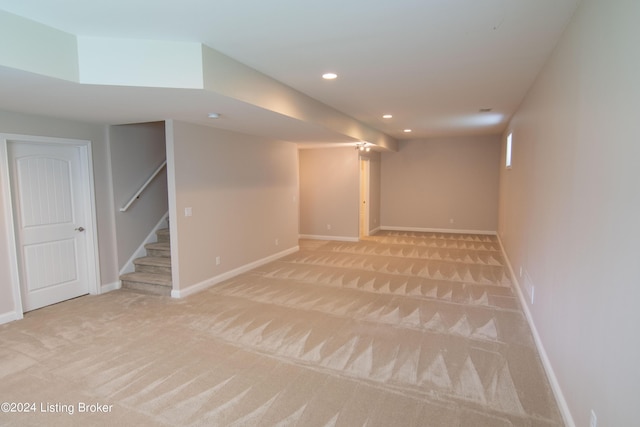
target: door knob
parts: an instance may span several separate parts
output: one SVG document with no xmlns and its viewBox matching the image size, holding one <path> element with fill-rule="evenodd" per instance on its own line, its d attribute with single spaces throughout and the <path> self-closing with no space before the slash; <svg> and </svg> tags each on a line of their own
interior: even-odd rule
<svg viewBox="0 0 640 427">
<path fill-rule="evenodd" d="M 77 228 L 74 230 L 81 232 L 85 231 L 84 227 L 81 226 Z"/>
</svg>

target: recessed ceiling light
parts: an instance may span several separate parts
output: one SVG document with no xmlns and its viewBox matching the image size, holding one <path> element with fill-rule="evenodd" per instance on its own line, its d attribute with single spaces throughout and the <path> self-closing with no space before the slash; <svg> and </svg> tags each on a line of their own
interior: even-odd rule
<svg viewBox="0 0 640 427">
<path fill-rule="evenodd" d="M 210 113 L 209 112 L 208 117 L 212 119 L 216 119 L 220 117 L 220 114 L 218 113 Z"/>
<path fill-rule="evenodd" d="M 386 114 L 382 116 L 384 119 L 389 119 L 393 117 L 391 114 Z"/>
<path fill-rule="evenodd" d="M 413 131 L 410 129 L 404 129 L 403 132 L 405 133 L 409 133 Z"/>
<path fill-rule="evenodd" d="M 322 75 L 322 78 L 326 80 L 332 80 L 337 78 L 338 77 L 336 73 L 326 73 Z"/>
<path fill-rule="evenodd" d="M 479 112 L 484 113 L 491 112 L 492 110 L 492 108 L 481 108 L 480 107 Z"/>
</svg>

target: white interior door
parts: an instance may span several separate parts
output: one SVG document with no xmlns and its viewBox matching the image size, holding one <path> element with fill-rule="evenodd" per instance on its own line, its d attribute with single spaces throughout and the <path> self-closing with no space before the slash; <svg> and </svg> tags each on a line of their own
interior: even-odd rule
<svg viewBox="0 0 640 427">
<path fill-rule="evenodd" d="M 89 293 L 87 238 L 86 228 L 92 224 L 89 220 L 87 182 L 83 178 L 83 160 L 81 147 L 73 145 L 7 141 L 8 155 L 19 275 L 23 310 L 28 311 Z"/>
</svg>

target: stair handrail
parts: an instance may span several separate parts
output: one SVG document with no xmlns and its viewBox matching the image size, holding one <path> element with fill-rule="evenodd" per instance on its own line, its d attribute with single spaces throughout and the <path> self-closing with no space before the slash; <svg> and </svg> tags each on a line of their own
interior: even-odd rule
<svg viewBox="0 0 640 427">
<path fill-rule="evenodd" d="M 130 206 L 138 199 L 141 194 L 162 170 L 167 164 L 166 158 L 163 162 L 153 173 L 140 188 L 123 207 L 120 208 L 120 212 L 126 212 Z"/>
</svg>

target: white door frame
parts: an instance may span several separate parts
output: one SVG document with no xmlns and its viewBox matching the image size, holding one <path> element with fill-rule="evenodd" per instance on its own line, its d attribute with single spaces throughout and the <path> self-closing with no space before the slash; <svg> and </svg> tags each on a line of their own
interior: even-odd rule
<svg viewBox="0 0 640 427">
<path fill-rule="evenodd" d="M 86 187 L 83 191 L 90 196 L 84 207 L 90 222 L 90 227 L 87 234 L 88 288 L 90 294 L 95 295 L 100 294 L 99 259 L 97 232 L 97 225 L 94 178 L 92 163 L 91 141 L 72 139 L 0 133 L 0 162 L 3 166 L 0 178 L 0 191 L 5 212 L 6 230 L 9 243 L 10 275 L 12 284 L 15 315 L 16 320 L 23 318 L 23 313 L 18 260 L 18 249 L 15 236 L 15 225 L 13 212 L 12 191 L 9 173 L 9 160 L 7 146 L 9 141 L 46 144 L 61 144 L 78 147 L 80 151 L 82 180 Z"/>
</svg>

